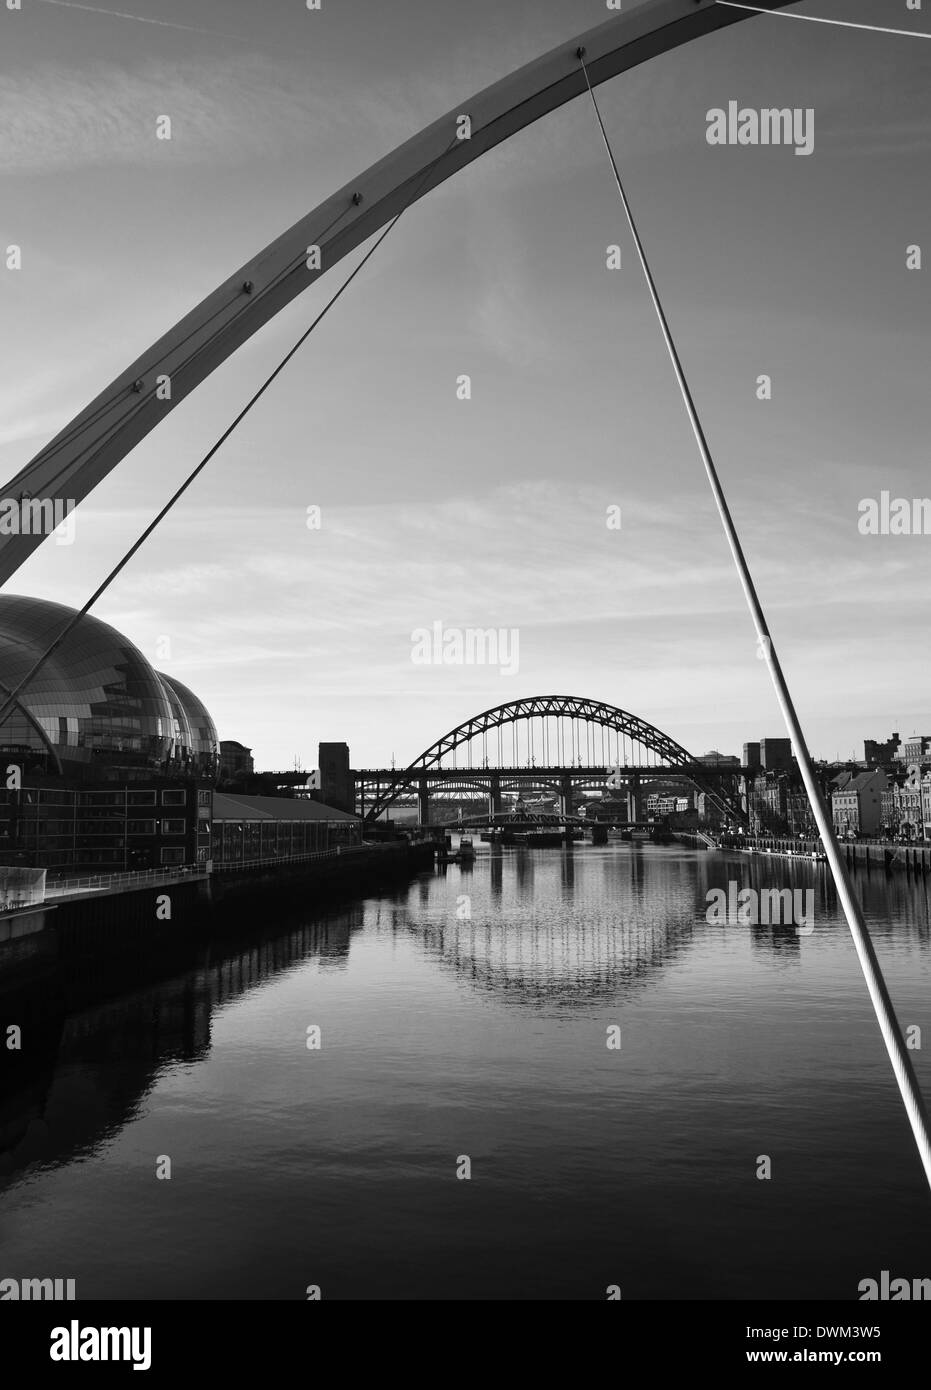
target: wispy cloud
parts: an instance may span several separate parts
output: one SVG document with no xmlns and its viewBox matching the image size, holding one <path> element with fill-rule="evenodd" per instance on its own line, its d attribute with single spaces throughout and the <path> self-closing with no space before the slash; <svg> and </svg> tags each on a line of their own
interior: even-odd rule
<svg viewBox="0 0 931 1390">
<path fill-rule="evenodd" d="M 356 102 L 339 101 L 338 77 L 319 77 L 310 85 L 300 62 L 287 63 L 255 53 L 169 62 L 151 59 L 131 64 L 99 61 L 83 69 L 52 61 L 6 72 L 0 95 L 0 127 L 5 133 L 0 152 L 0 172 L 34 174 L 121 163 L 179 167 L 220 162 L 231 166 L 258 157 L 279 158 L 323 141 L 330 151 L 376 131 L 400 139 L 411 132 L 406 101 L 376 87 Z M 156 121 L 159 116 L 171 117 L 171 140 L 156 138 Z"/>
</svg>

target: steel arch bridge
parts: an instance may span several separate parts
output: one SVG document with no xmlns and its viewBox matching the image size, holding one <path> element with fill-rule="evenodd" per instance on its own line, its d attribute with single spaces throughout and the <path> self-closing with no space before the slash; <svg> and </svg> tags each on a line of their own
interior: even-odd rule
<svg viewBox="0 0 931 1390">
<path fill-rule="evenodd" d="M 463 102 L 332 195 L 234 273 L 137 359 L 5 485 L 4 496 L 26 504 L 57 499 L 77 506 L 168 413 L 285 306 L 400 213 L 483 154 L 588 90 L 578 53 L 583 49 L 590 82 L 594 87 L 650 59 L 713 32 L 757 17 L 753 11 L 725 7 L 712 0 L 649 0 L 560 45 Z M 9 579 L 50 532 L 32 525 L 14 534 L 0 534 L 0 586 Z M 795 0 L 764 0 L 767 10 L 779 9 Z M 462 138 L 462 117 L 469 117 L 469 138 Z"/>
<path fill-rule="evenodd" d="M 589 786 L 603 785 L 614 768 L 638 785 L 641 772 L 675 775 L 713 797 L 729 817 L 741 817 L 741 812 L 723 789 L 715 786 L 710 771 L 680 744 L 641 717 L 604 702 L 575 696 L 548 695 L 523 698 L 487 709 L 455 727 L 420 754 L 409 766 L 399 772 L 361 771 L 354 774 L 357 786 L 362 788 L 362 812 L 368 822 L 377 821 L 395 802 L 416 792 L 424 799 L 429 783 L 485 788 L 494 794 L 522 785 L 553 786 L 564 792 L 574 778 Z M 548 730 L 547 721 L 556 721 L 555 760 L 540 768 L 528 758 L 527 768 L 491 763 L 488 757 L 487 734 L 521 724 L 542 726 L 544 742 Z M 565 738 L 565 721 L 569 722 L 570 733 L 577 724 L 608 732 L 608 739 L 600 744 L 609 757 L 599 766 L 591 757 L 584 766 L 579 759 L 565 760 L 567 741 L 572 752 L 581 747 L 577 737 Z M 651 768 L 629 760 L 638 747 L 656 759 Z M 477 765 L 472 758 L 472 744 L 480 739 L 484 756 Z M 467 766 L 457 764 L 457 752 L 466 746 L 470 752 Z M 366 804 L 366 786 L 376 787 L 374 798 Z M 585 747 L 590 751 L 595 743 L 589 738 Z M 626 739 L 629 754 L 621 753 Z"/>
</svg>

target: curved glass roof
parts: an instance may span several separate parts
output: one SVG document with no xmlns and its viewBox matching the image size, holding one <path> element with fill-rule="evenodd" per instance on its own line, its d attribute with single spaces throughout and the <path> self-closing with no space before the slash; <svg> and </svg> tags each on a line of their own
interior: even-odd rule
<svg viewBox="0 0 931 1390">
<path fill-rule="evenodd" d="M 188 687 L 174 677 L 170 677 L 163 673 L 157 673 L 170 699 L 179 706 L 184 716 L 188 732 L 188 755 L 198 770 L 200 775 L 217 777 L 219 768 L 219 742 L 217 730 L 211 716 L 202 702 Z"/>
<path fill-rule="evenodd" d="M 78 771 L 74 764 L 96 769 L 104 776 L 116 769 L 144 769 L 165 774 L 181 771 L 196 772 L 211 759 L 198 757 L 206 728 L 217 734 L 203 705 L 183 687 L 160 677 L 137 647 L 110 625 L 91 615 L 83 617 L 24 690 L 15 707 L 0 726 L 0 748 L 30 754 L 56 772 Z M 73 617 L 74 610 L 56 602 L 0 593 L 0 699 L 21 680 Z M 196 712 L 197 728 L 191 728 L 190 711 Z"/>
</svg>

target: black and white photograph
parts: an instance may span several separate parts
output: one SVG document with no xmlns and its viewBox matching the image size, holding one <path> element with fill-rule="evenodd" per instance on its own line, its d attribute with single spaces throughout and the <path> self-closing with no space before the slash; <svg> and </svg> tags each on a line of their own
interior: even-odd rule
<svg viewBox="0 0 931 1390">
<path fill-rule="evenodd" d="M 657 1371 L 861 1364 L 902 1372 L 921 1335 L 931 1291 L 931 704 L 927 616 L 931 569 L 931 2 L 888 0 L 0 0 L 0 1050 L 0 1327 L 30 1375 L 245 1368 L 227 1335 L 243 1302 L 263 1378 L 295 1366 L 343 1305 L 602 1303 L 594 1336 L 647 1339 Z M 218 1363 L 198 1331 L 225 1328 Z"/>
</svg>

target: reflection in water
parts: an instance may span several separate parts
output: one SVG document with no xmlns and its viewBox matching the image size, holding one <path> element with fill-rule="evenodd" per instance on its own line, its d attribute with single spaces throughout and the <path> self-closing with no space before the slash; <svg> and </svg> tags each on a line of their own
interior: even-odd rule
<svg viewBox="0 0 931 1390">
<path fill-rule="evenodd" d="M 4 1274 L 77 1276 L 79 1297 L 302 1298 L 310 1281 L 332 1298 L 598 1298 L 615 1282 L 627 1297 L 856 1298 L 858 1280 L 884 1268 L 923 1277 L 931 1229 L 921 1173 L 826 871 L 815 865 L 631 844 L 534 851 L 480 845 L 474 868 L 451 866 L 343 912 L 271 924 L 252 945 L 217 945 L 177 976 L 116 993 L 91 979 L 0 991 L 0 1025 L 24 1020 L 22 1053 L 0 1053 L 0 1213 Z M 930 1027 L 931 949 L 927 884 L 921 879 L 873 874 L 856 880 L 902 1022 Z M 708 891 L 731 884 L 812 889 L 816 928 L 713 926 L 705 918 Z M 154 1180 L 156 1155 L 172 1155 L 172 1182 Z M 471 1183 L 455 1180 L 457 1155 L 473 1158 Z M 772 1156 L 774 1180 L 756 1180 L 758 1154 Z M 926 1092 L 931 1086 L 925 1051 L 913 1056 Z M 320 1028 L 321 1050 L 306 1048 L 308 1026 Z M 605 1046 L 612 1028 L 623 1046 Z"/>
<path fill-rule="evenodd" d="M 22 1051 L 3 1051 L 0 1098 L 0 1179 L 34 1164 L 62 1164 L 89 1152 L 133 1119 L 162 1071 L 176 1062 L 190 1063 L 207 1054 L 213 1014 L 314 954 L 323 967 L 337 968 L 348 959 L 350 932 L 363 924 L 359 906 L 337 917 L 287 931 L 247 947 L 210 952 L 204 964 L 184 975 L 62 1017 L 54 1015 L 25 1029 Z M 9 1021 L 34 1012 L 27 997 L 13 995 L 4 998 L 4 1017 Z M 84 982 L 84 991 L 93 990 L 93 980 Z"/>
<path fill-rule="evenodd" d="M 417 936 L 430 956 L 465 980 L 506 997 L 509 1002 L 534 1006 L 543 1001 L 570 1003 L 579 1009 L 600 1008 L 605 1000 L 649 979 L 652 972 L 675 961 L 690 946 L 695 928 L 693 874 L 685 863 L 647 895 L 641 854 L 605 857 L 600 875 L 590 882 L 586 874 L 576 885 L 576 849 L 541 852 L 494 850 L 488 854 L 489 879 L 466 873 L 454 875 L 442 913 L 398 909 L 392 923 Z M 513 871 L 504 887 L 504 862 Z"/>
<path fill-rule="evenodd" d="M 500 854 L 492 854 L 488 858 L 490 892 L 493 901 L 496 905 L 500 905 L 503 891 L 503 880 L 504 856 Z"/>
</svg>

